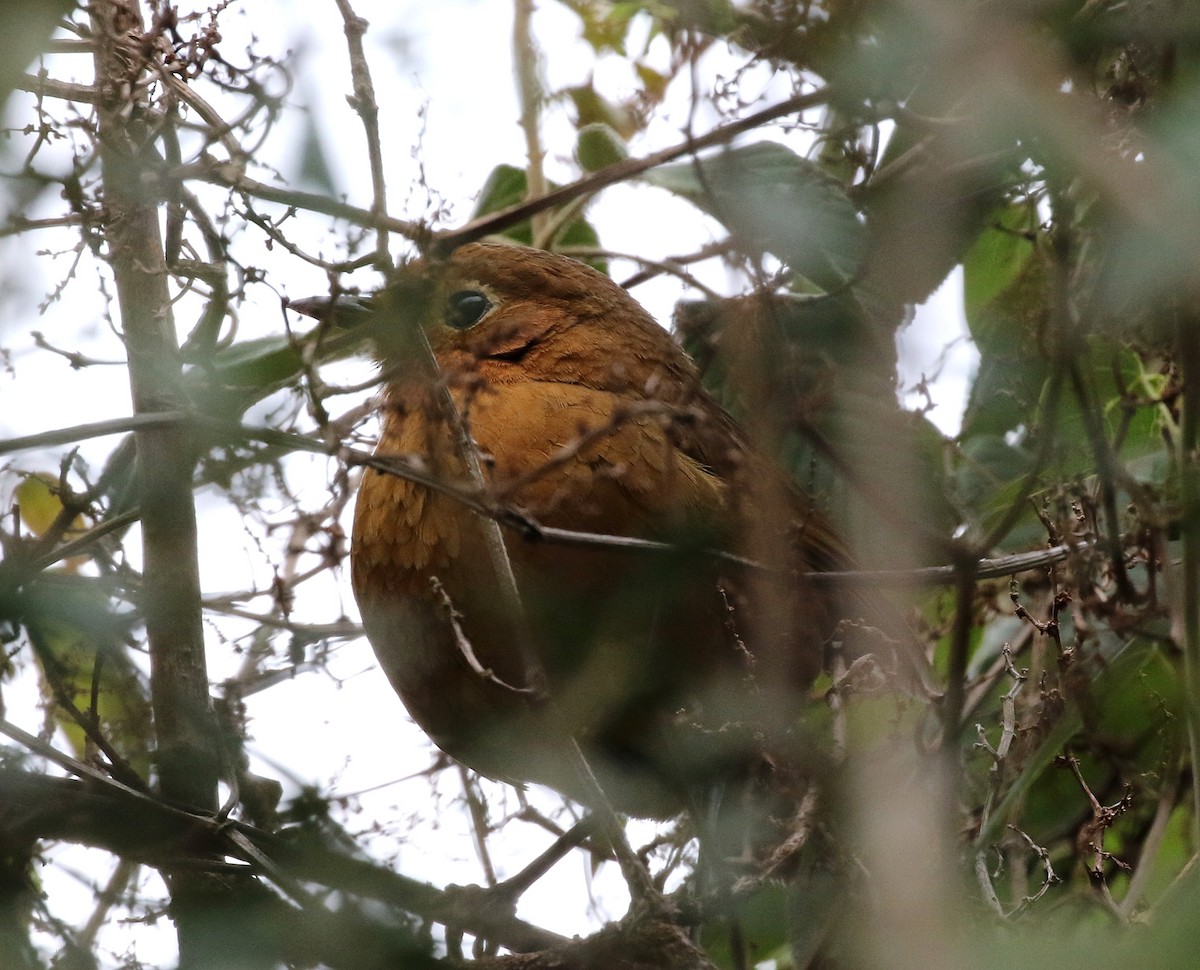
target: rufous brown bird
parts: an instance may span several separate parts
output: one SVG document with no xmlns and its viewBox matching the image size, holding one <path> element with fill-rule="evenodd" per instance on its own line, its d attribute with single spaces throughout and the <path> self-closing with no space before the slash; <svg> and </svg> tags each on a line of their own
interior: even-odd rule
<svg viewBox="0 0 1200 970">
<path fill-rule="evenodd" d="M 614 806 L 637 815 L 665 816 L 685 805 L 685 792 L 707 772 L 726 771 L 764 711 L 783 690 L 804 692 L 820 668 L 822 647 L 840 616 L 834 593 L 799 581 L 805 572 L 842 568 L 844 551 L 824 518 L 764 459 L 753 453 L 730 416 L 704 390 L 695 366 L 669 333 L 614 281 L 580 261 L 516 245 L 463 245 L 447 261 L 410 265 L 382 309 L 377 343 L 387 374 L 377 455 L 418 457 L 431 476 L 470 491 L 471 479 L 456 425 L 470 435 L 492 500 L 517 509 L 541 525 L 600 535 L 662 540 L 673 551 L 651 552 L 542 541 L 505 529 L 504 543 L 519 593 L 520 617 L 501 587 L 480 516 L 456 497 L 372 467 L 363 475 L 354 518 L 351 577 L 367 635 L 393 686 L 416 721 L 445 752 L 488 777 L 544 783 L 587 803 L 596 791 L 581 775 L 573 740 Z M 714 548 L 752 557 L 769 552 L 771 577 L 712 556 Z M 415 363 L 411 335 L 418 319 L 437 362 L 437 376 Z"/>
</svg>

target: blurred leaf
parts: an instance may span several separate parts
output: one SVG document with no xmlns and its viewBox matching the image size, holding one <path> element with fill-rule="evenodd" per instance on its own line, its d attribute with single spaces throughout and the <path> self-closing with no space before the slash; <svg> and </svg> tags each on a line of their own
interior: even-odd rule
<svg viewBox="0 0 1200 970">
<path fill-rule="evenodd" d="M 14 495 L 22 520 L 32 533 L 39 537 L 45 535 L 61 513 L 64 507 L 58 492 L 59 476 L 48 473 L 35 473 L 25 476 Z M 82 516 L 77 514 L 63 534 L 64 538 L 70 539 L 85 529 L 85 522 Z M 86 560 L 85 556 L 67 558 L 59 566 L 63 571 L 76 571 Z"/>
<path fill-rule="evenodd" d="M 35 535 L 41 536 L 49 529 L 63 509 L 63 505 L 57 491 L 59 481 L 58 476 L 47 473 L 34 473 L 26 476 L 15 492 L 18 509 L 25 524 Z"/>
<path fill-rule="evenodd" d="M 297 153 L 300 163 L 298 175 L 300 180 L 307 183 L 315 190 L 333 196 L 338 195 L 325 147 L 325 139 L 328 135 L 328 130 L 317 126 L 317 117 L 311 112 L 302 113 L 303 122 L 300 148 Z"/>
<path fill-rule="evenodd" d="M 597 2 L 593 0 L 561 0 L 562 4 L 572 10 L 581 19 L 583 39 L 599 54 L 609 51 L 625 56 L 625 42 L 630 20 L 641 10 L 644 4 L 631 2 Z"/>
<path fill-rule="evenodd" d="M 853 279 L 865 257 L 866 229 L 841 186 L 817 166 L 778 143 L 760 142 L 698 159 L 652 169 L 643 175 L 644 180 L 686 198 L 722 223 L 751 249 L 770 252 L 786 262 L 792 270 L 831 292 Z"/>
<path fill-rule="evenodd" d="M 471 217 L 476 218 L 521 203 L 527 197 L 527 179 L 524 169 L 502 163 L 493 169 L 481 191 Z M 599 247 L 599 238 L 593 227 L 581 216 L 569 223 L 556 239 L 556 243 L 565 246 Z M 531 225 L 527 221 L 504 231 L 503 235 L 525 245 L 533 243 Z M 587 263 L 602 272 L 607 272 L 607 262 L 599 259 L 584 259 Z M 555 183 L 551 183 L 552 189 L 559 186 Z"/>
<path fill-rule="evenodd" d="M 1036 213 L 1031 202 L 1024 201 L 1018 204 L 1008 204 L 997 210 L 986 228 L 967 252 L 963 260 L 965 310 L 968 318 L 977 320 L 986 306 L 1015 280 L 1033 254 L 1034 246 L 1028 234 L 1031 228 L 1031 220 L 1036 226 Z"/>
<path fill-rule="evenodd" d="M 661 101 L 665 95 L 671 79 L 670 75 L 660 73 L 639 60 L 634 65 L 634 69 L 642 83 L 643 92 L 652 101 L 656 103 Z"/>
<path fill-rule="evenodd" d="M 641 128 L 637 113 L 625 105 L 613 101 L 603 96 L 590 84 L 566 88 L 566 92 L 571 99 L 576 109 L 576 126 L 581 129 L 591 125 L 605 125 L 617 132 L 624 140 L 633 137 Z"/>
<path fill-rule="evenodd" d="M 297 340 L 286 335 L 273 335 L 239 342 L 221 350 L 213 357 L 212 366 L 220 383 L 227 386 L 264 389 L 273 388 L 297 376 L 301 371 L 303 360 Z"/>
<path fill-rule="evenodd" d="M 80 711 L 89 712 L 94 688 L 100 730 L 143 777 L 149 777 L 152 728 L 148 687 L 137 665 L 131 659 L 124 641 L 135 618 L 130 615 L 113 613 L 108 595 L 96 584 L 47 581 L 36 584 L 21 600 L 22 622 L 33 641 L 45 695 L 53 697 L 55 688 L 66 693 Z M 84 731 L 63 709 L 56 709 L 54 717 L 70 742 L 75 755 L 84 761 L 90 757 Z"/>
<path fill-rule="evenodd" d="M 732 969 L 741 966 L 757 966 L 763 961 L 777 957 L 788 945 L 788 927 L 789 889 L 781 885 L 766 885 L 749 897 L 737 903 L 733 921 L 725 919 L 705 924 L 701 930 L 701 937 L 707 954 L 718 967 Z M 821 907 L 821 903 L 837 897 L 835 892 L 822 897 L 814 894 L 809 901 L 812 905 L 808 915 L 815 917 L 817 910 L 828 921 L 828 906 Z M 734 935 L 736 933 L 739 956 L 744 956 L 745 962 L 739 962 L 734 953 Z"/>
<path fill-rule="evenodd" d="M 657 3 L 645 5 L 657 11 L 668 11 L 670 19 L 680 22 L 712 36 L 721 36 L 733 32 L 738 26 L 737 9 L 730 0 L 672 0 L 668 3 Z"/>
<path fill-rule="evenodd" d="M 582 168 L 589 172 L 594 172 L 628 158 L 628 150 L 620 135 L 605 123 L 588 124 L 579 130 L 577 140 L 576 155 Z"/>
<path fill-rule="evenodd" d="M 0 32 L 0 105 L 5 104 L 16 83 L 38 55 L 45 51 L 51 36 L 59 21 L 77 6 L 74 0 L 4 0 L 0 5 L 0 16 L 6 28 Z"/>
<path fill-rule="evenodd" d="M 985 303 L 976 302 L 968 311 L 966 323 L 980 355 L 980 363 L 965 409 L 961 434 L 963 439 L 978 435 L 1001 436 L 1022 426 L 1031 426 L 1037 418 L 1036 407 L 1050 369 L 1041 345 L 1049 320 L 1050 263 L 1048 256 L 1035 248 L 1015 275 Z M 974 275 L 981 292 L 984 286 L 978 270 Z M 997 282 L 1002 273 L 992 273 L 989 285 Z"/>
<path fill-rule="evenodd" d="M 976 523 L 980 532 L 987 533 L 1008 511 L 1013 502 L 1020 499 L 1019 490 L 1033 464 L 1033 457 L 1025 447 L 1009 441 L 1002 435 L 975 434 L 961 442 L 948 483 L 949 496 L 965 521 Z M 1037 521 L 1032 508 L 1025 502 L 1022 517 L 1004 542 L 1005 549 L 1026 548 L 1029 543 L 1038 543 L 1044 539 L 1045 530 Z"/>
<path fill-rule="evenodd" d="M 984 226 L 987 217 L 1015 177 L 991 159 L 964 162 L 954 158 L 942 158 L 927 152 L 923 162 L 882 183 L 868 183 L 860 197 L 871 237 L 871 260 L 863 276 L 876 288 L 898 302 L 913 304 L 924 302 L 962 260 Z"/>
<path fill-rule="evenodd" d="M 1152 167 L 1146 172 L 1139 166 L 1132 169 L 1129 177 L 1147 179 L 1143 184 L 1134 183 L 1129 190 L 1152 201 L 1149 211 L 1141 206 L 1127 206 L 1106 198 L 1099 199 L 1089 217 L 1097 230 L 1093 237 L 1098 248 L 1097 262 L 1102 274 L 1098 282 L 1099 296 L 1115 319 L 1135 322 L 1146 307 L 1175 299 L 1181 288 L 1193 286 L 1196 227 L 1200 225 L 1200 73 L 1194 67 L 1180 79 L 1170 98 L 1163 100 L 1138 134 L 1137 153 Z"/>
<path fill-rule="evenodd" d="M 342 359 L 362 350 L 370 335 L 359 325 L 371 319 L 370 313 L 361 313 L 362 298 L 351 297 L 347 308 L 340 309 L 330 319 L 331 326 L 315 327 L 306 332 L 275 335 L 238 342 L 217 352 L 204 365 L 188 369 L 185 379 L 193 396 L 207 393 L 215 396 L 206 405 L 226 412 L 233 410 L 239 415 L 245 408 L 298 378 L 312 364 Z"/>
<path fill-rule="evenodd" d="M 793 416 L 779 429 L 776 458 L 802 488 L 824 500 L 829 513 L 847 529 L 863 525 L 862 496 L 849 489 L 823 448 L 813 442 L 813 430 L 848 458 L 864 457 L 869 464 L 888 467 L 885 486 L 934 529 L 952 530 L 960 520 L 944 494 L 946 438 L 923 416 L 903 411 L 893 390 L 894 345 L 882 346 L 855 288 L 834 295 L 757 297 L 719 301 L 685 301 L 676 306 L 675 327 L 683 345 L 698 364 L 705 385 L 725 408 L 747 426 L 765 414 Z"/>
</svg>

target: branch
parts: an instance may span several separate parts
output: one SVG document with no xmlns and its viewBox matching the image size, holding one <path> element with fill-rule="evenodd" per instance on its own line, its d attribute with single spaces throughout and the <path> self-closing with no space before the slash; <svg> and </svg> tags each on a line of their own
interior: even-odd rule
<svg viewBox="0 0 1200 970">
<path fill-rule="evenodd" d="M 384 215 L 377 216 L 372 211 L 315 193 L 272 186 L 248 177 L 238 164 L 208 158 L 198 163 L 184 166 L 168 174 L 175 179 L 192 178 L 231 189 L 262 200 L 340 218 L 355 225 L 398 233 L 410 239 L 421 240 L 429 236 L 430 232 L 424 225 Z"/>
<path fill-rule="evenodd" d="M 387 215 L 386 188 L 380 135 L 378 125 L 378 110 L 369 68 L 361 40 L 369 23 L 355 14 L 348 0 L 335 0 L 342 16 L 348 45 L 354 94 L 350 102 L 362 120 L 367 141 L 369 165 L 372 183 L 372 214 L 375 219 L 381 219 Z M 378 225 L 376 256 L 379 267 L 386 270 L 390 265 L 387 228 Z"/>
<path fill-rule="evenodd" d="M 833 95 L 828 86 L 806 94 L 798 95 L 739 120 L 719 126 L 706 134 L 644 157 L 623 160 L 577 181 L 541 196 L 483 216 L 462 227 L 435 236 L 435 254 L 446 254 L 463 245 L 503 231 L 528 219 L 534 215 L 620 182 L 626 181 L 648 170 L 710 147 L 729 143 L 736 136 L 775 120 L 828 102 Z"/>
<path fill-rule="evenodd" d="M 136 430 L 138 488 L 144 556 L 145 595 L 143 605 L 151 667 L 150 677 L 159 782 L 163 795 L 174 802 L 208 810 L 216 809 L 218 757 L 210 702 L 200 602 L 196 515 L 193 498 L 194 445 L 172 427 L 158 426 Z M 105 207 L 103 227 L 116 286 L 135 414 L 175 413 L 184 406 L 182 378 L 157 207 L 144 190 L 143 176 L 158 167 L 156 153 L 148 146 L 134 100 L 148 56 L 140 44 L 144 29 L 137 0 L 104 0 L 89 5 L 95 42 L 98 130 Z M 201 873 L 168 871 L 182 964 L 200 963 L 213 935 L 206 910 L 223 892 Z"/>
<path fill-rule="evenodd" d="M 246 842 L 292 879 L 314 883 L 363 898 L 375 900 L 494 941 L 516 952 L 543 950 L 566 943 L 565 937 L 491 910 L 461 904 L 460 897 L 363 860 L 343 856 L 308 838 L 283 838 L 238 822 L 219 822 L 213 817 L 183 811 L 129 789 L 75 760 L 60 755 L 54 759 L 64 768 L 86 774 L 90 783 L 0 768 L 0 815 L 6 837 L 62 841 L 104 848 L 123 858 L 159 865 L 232 856 L 244 859 Z M 40 754 L 58 754 L 32 737 L 0 720 L 0 730 L 29 745 Z M 237 833 L 244 847 L 229 839 L 230 833 Z"/>
<path fill-rule="evenodd" d="M 672 543 L 635 537 L 592 533 L 542 525 L 519 509 L 489 500 L 489 490 L 480 491 L 472 485 L 448 481 L 433 474 L 418 455 L 379 455 L 303 435 L 200 417 L 195 419 L 202 425 L 218 431 L 292 451 L 298 451 L 335 456 L 349 465 L 368 467 L 412 481 L 459 501 L 471 510 L 497 521 L 502 526 L 518 533 L 528 540 L 583 547 L 591 546 L 645 554 L 671 554 L 679 551 Z M 953 584 L 959 568 L 953 564 L 905 570 L 874 570 L 813 572 L 798 578 L 801 582 L 815 584 L 865 584 L 897 586 Z M 1060 562 L 1087 545 L 1083 543 L 1066 543 L 1046 549 L 976 560 L 972 575 L 979 579 L 1003 577 Z M 768 567 L 751 559 L 715 548 L 704 553 L 745 570 L 767 571 Z M 789 581 L 797 579 L 787 573 Z"/>
<path fill-rule="evenodd" d="M 100 105 L 101 158 L 106 200 L 106 229 L 129 361 L 131 390 L 136 415 L 154 417 L 135 432 L 145 566 L 145 611 L 151 661 L 151 687 L 159 749 L 159 768 L 164 794 L 175 800 L 204 808 L 215 807 L 216 756 L 212 747 L 200 601 L 195 510 L 192 495 L 193 458 L 191 441 L 161 420 L 164 413 L 177 414 L 185 404 L 157 211 L 141 191 L 140 180 L 149 160 L 125 115 L 129 105 L 120 96 Z M 137 89 L 136 58 L 131 70 L 127 38 L 142 33 L 141 19 L 136 4 L 100 3 L 92 8 L 97 41 L 96 70 L 100 88 L 119 92 Z"/>
<path fill-rule="evenodd" d="M 474 960 L 469 964 L 473 970 L 592 970 L 597 967 L 614 970 L 715 970 L 715 966 L 681 928 L 672 923 L 655 919 L 639 920 L 633 919 L 610 925 L 590 937 L 573 940 L 551 951 L 536 953 L 511 955 Z"/>
<path fill-rule="evenodd" d="M 187 411 L 180 410 L 136 414 L 129 417 L 90 423 L 0 441 L 0 455 L 19 451 L 46 448 L 107 435 L 158 428 L 177 424 L 188 419 Z"/>
</svg>

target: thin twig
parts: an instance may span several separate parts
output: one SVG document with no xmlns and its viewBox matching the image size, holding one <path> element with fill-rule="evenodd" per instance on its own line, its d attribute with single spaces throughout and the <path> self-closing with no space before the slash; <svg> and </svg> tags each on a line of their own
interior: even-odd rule
<svg viewBox="0 0 1200 970">
<path fill-rule="evenodd" d="M 555 252 L 581 259 L 622 259 L 639 264 L 643 269 L 633 276 L 621 282 L 622 289 L 627 289 L 663 274 L 675 277 L 712 300 L 720 301 L 725 298 L 716 290 L 705 284 L 695 276 L 684 269 L 684 261 L 674 258 L 656 260 L 637 254 L 617 251 L 602 247 L 577 245 L 554 246 Z"/>
<path fill-rule="evenodd" d="M 119 858 L 106 884 L 97 894 L 95 907 L 86 922 L 77 935 L 75 942 L 83 952 L 94 952 L 97 936 L 107 922 L 110 911 L 119 901 L 126 888 L 136 877 L 140 865 L 130 860 Z"/>
<path fill-rule="evenodd" d="M 458 764 L 458 773 L 471 818 L 473 838 L 477 856 L 483 869 L 486 884 L 490 889 L 497 886 L 497 877 L 487 844 L 487 839 L 489 832 L 486 804 L 480 794 L 477 780 L 466 766 Z"/>
<path fill-rule="evenodd" d="M 1179 789 L 1179 779 L 1173 763 L 1167 765 L 1169 773 L 1160 791 L 1155 813 L 1150 826 L 1140 845 L 1138 864 L 1130 879 L 1127 890 L 1119 905 L 1119 909 L 1123 919 L 1129 921 L 1145 893 L 1156 868 L 1157 856 L 1176 806 Z"/>
<path fill-rule="evenodd" d="M 594 773 L 577 740 L 572 736 L 571 742 L 580 779 L 589 791 L 589 801 L 596 808 L 631 896 L 632 902 L 645 916 L 662 915 L 667 907 L 666 900 L 655 884 L 645 863 L 633 850 L 620 819 Z"/>
<path fill-rule="evenodd" d="M 368 147 L 368 157 L 372 186 L 372 216 L 381 221 L 387 214 L 386 185 L 378 120 L 378 109 L 372 80 L 362 41 L 369 22 L 355 14 L 348 0 L 335 0 L 342 16 L 349 54 L 354 94 L 350 102 L 362 120 Z M 387 227 L 377 226 L 376 257 L 379 267 L 385 269 L 390 266 Z"/>
<path fill-rule="evenodd" d="M 420 484 L 457 501 L 478 514 L 495 519 L 505 528 L 513 529 L 530 541 L 545 541 L 563 545 L 592 546 L 623 550 L 633 553 L 672 553 L 678 550 L 672 543 L 627 536 L 610 535 L 542 526 L 521 510 L 488 501 L 487 490 L 481 493 L 469 485 L 450 482 L 434 474 L 417 455 L 380 455 L 298 434 L 199 417 L 193 420 L 216 431 L 266 443 L 280 448 L 334 456 L 352 466 L 368 467 Z M 796 581 L 818 585 L 866 583 L 882 585 L 943 585 L 953 582 L 959 567 L 945 565 L 905 570 L 876 570 L 813 572 L 800 577 Z M 1001 577 L 1038 568 L 1067 558 L 1084 544 L 1070 543 L 1050 548 L 977 561 L 972 574 L 980 579 Z M 742 556 L 716 549 L 704 553 L 744 569 L 764 570 L 768 567 Z"/>
<path fill-rule="evenodd" d="M 1030 896 L 1024 896 L 1010 915 L 1014 915 L 1025 910 L 1044 895 L 1050 887 L 1060 881 L 1053 868 L 1050 855 L 1046 848 L 1036 843 L 1028 834 L 1012 825 L 1007 827 L 1022 838 L 1030 849 L 1038 856 L 1043 865 L 1045 874 L 1042 883 L 1037 892 Z"/>
<path fill-rule="evenodd" d="M 85 551 L 105 536 L 123 529 L 139 520 L 141 516 L 140 509 L 134 508 L 107 519 L 43 555 L 36 558 L 30 563 L 30 569 L 35 572 L 40 572 L 63 560 L 68 559 Z"/>
<path fill-rule="evenodd" d="M 988 787 L 980 817 L 980 832 L 987 829 L 991 814 L 1004 780 L 1004 771 L 1009 750 L 1016 735 L 1016 698 L 1026 681 L 1027 670 L 1018 671 L 1012 664 L 1010 647 L 1006 644 L 1002 651 L 1004 668 L 1013 680 L 1012 686 L 1001 700 L 1001 736 L 994 749 L 987 742 L 982 725 L 976 725 L 980 736 L 979 746 L 986 748 L 992 755 Z M 975 848 L 975 873 L 986 902 L 1000 916 L 1006 915 L 993 886 L 987 864 L 987 854 L 990 846 L 978 843 Z"/>
<path fill-rule="evenodd" d="M 637 176 L 651 169 L 703 149 L 729 143 L 738 135 L 759 127 L 779 118 L 827 103 L 832 96 L 832 89 L 828 86 L 806 94 L 798 95 L 738 120 L 721 125 L 704 135 L 687 139 L 679 144 L 644 157 L 623 160 L 536 199 L 520 203 L 481 217 L 458 229 L 435 236 L 436 251 L 447 254 L 462 245 L 505 230 L 530 218 L 534 213 L 557 207 L 572 200 Z"/>
<path fill-rule="evenodd" d="M 560 834 L 552 845 L 515 875 L 495 885 L 493 892 L 507 895 L 514 900 L 518 898 L 572 850 L 582 845 L 600 830 L 600 817 L 595 813 L 590 813 L 565 832 Z"/>
<path fill-rule="evenodd" d="M 520 107 L 520 124 L 526 145 L 526 202 L 543 197 L 547 194 L 548 185 L 544 170 L 545 151 L 541 143 L 540 130 L 541 105 L 544 98 L 538 74 L 538 52 L 532 29 L 534 6 L 533 0 L 514 0 L 513 41 L 513 54 L 518 100 Z M 547 211 L 542 209 L 531 214 L 532 239 L 536 248 L 544 248 L 549 241 L 547 237 Z"/>
<path fill-rule="evenodd" d="M 965 681 L 971 633 L 974 626 L 974 601 L 977 579 L 974 560 L 964 556 L 956 567 L 954 624 L 951 639 L 946 690 L 943 701 L 942 716 L 942 750 L 944 754 L 950 791 L 956 788 L 960 759 L 958 743 L 965 692 Z"/>
</svg>

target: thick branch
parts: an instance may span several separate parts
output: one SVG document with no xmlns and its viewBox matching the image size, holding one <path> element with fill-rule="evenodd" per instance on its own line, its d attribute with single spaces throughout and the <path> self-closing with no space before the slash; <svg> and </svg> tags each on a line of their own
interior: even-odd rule
<svg viewBox="0 0 1200 970">
<path fill-rule="evenodd" d="M 141 425 L 135 430 L 145 568 L 144 609 L 152 668 L 151 681 L 161 785 L 165 797 L 203 809 L 216 808 L 215 762 L 209 725 L 208 686 L 202 635 L 195 512 L 192 498 L 193 450 L 188 437 L 169 425 Z M 156 205 L 143 194 L 140 176 L 149 159 L 138 124 L 125 118 L 130 107 L 120 92 L 129 90 L 138 81 L 128 38 L 140 35 L 141 25 L 136 5 L 113 2 L 95 4 L 93 14 L 97 37 L 96 72 L 105 96 L 100 107 L 101 158 L 106 200 L 106 230 L 128 356 L 133 403 L 136 416 L 180 412 L 186 405 L 179 390 L 182 384 Z"/>
<path fill-rule="evenodd" d="M 124 858 L 164 867 L 174 860 L 213 860 L 229 855 L 243 855 L 229 842 L 228 833 L 236 831 L 291 878 L 329 887 L 360 898 L 377 900 L 396 908 L 493 940 L 516 952 L 537 951 L 561 945 L 567 941 L 559 935 L 479 905 L 460 905 L 455 895 L 365 861 L 342 856 L 312 841 L 284 840 L 247 826 L 183 812 L 109 782 L 83 782 L 0 768 L 0 834 L 13 841 L 57 840 L 104 848 Z"/>
<path fill-rule="evenodd" d="M 156 733 L 159 784 L 166 799 L 203 810 L 215 810 L 217 768 L 201 618 L 196 519 L 192 491 L 195 449 L 188 436 L 163 425 L 137 429 L 137 477 L 143 544 L 145 591 L 143 607 L 151 665 L 151 697 Z M 90 7 L 95 38 L 100 150 L 105 202 L 104 226 L 127 350 L 133 406 L 137 416 L 182 410 L 181 374 L 156 203 L 145 191 L 142 175 L 155 164 L 156 154 L 139 118 L 136 94 L 147 56 L 139 7 L 134 0 L 99 0 Z M 206 924 L 214 887 L 200 874 L 185 872 L 170 877 L 182 964 L 194 966 L 206 963 L 212 928 Z"/>
</svg>

